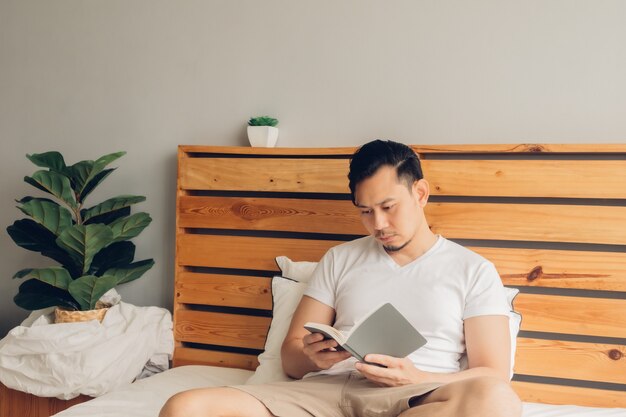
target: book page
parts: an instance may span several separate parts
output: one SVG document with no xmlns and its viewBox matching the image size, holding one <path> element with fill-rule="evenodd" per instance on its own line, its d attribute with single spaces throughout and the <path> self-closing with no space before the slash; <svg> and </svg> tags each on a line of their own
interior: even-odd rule
<svg viewBox="0 0 626 417">
<path fill-rule="evenodd" d="M 395 307 L 388 303 L 382 306 L 368 317 L 351 331 L 347 340 L 346 345 L 363 357 L 370 353 L 378 353 L 400 358 L 405 357 L 426 344 L 426 340 L 408 321 Z"/>
<path fill-rule="evenodd" d="M 320 333 L 324 335 L 325 339 L 333 339 L 338 342 L 339 346 L 345 344 L 346 338 L 341 332 L 334 328 L 328 325 L 317 323 L 311 322 L 307 322 L 303 327 L 312 333 Z"/>
</svg>

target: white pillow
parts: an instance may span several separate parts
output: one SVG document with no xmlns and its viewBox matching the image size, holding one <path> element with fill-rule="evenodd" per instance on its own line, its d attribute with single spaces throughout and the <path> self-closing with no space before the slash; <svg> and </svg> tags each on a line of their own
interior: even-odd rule
<svg viewBox="0 0 626 417">
<path fill-rule="evenodd" d="M 291 380 L 283 371 L 281 359 L 281 347 L 288 330 L 294 312 L 300 300 L 310 278 L 318 262 L 309 262 L 303 261 L 295 262 L 285 256 L 277 256 L 276 261 L 283 275 L 272 278 L 273 317 L 266 340 L 265 349 L 258 357 L 259 365 L 253 375 L 247 380 L 245 384 L 260 384 L 274 381 Z"/>
<path fill-rule="evenodd" d="M 276 262 L 280 269 L 282 277 L 301 282 L 308 283 L 312 274 L 318 263 L 314 262 L 300 261 L 296 262 L 285 256 L 276 256 Z"/>
<path fill-rule="evenodd" d="M 512 378 L 514 374 L 514 366 L 516 351 L 516 344 L 517 336 L 519 332 L 522 318 L 521 314 L 514 310 L 514 300 L 518 293 L 520 289 L 504 287 L 510 309 L 509 315 L 510 345 L 511 350 L 510 373 L 510 378 Z"/>
<path fill-rule="evenodd" d="M 294 311 L 298 305 L 313 271 L 317 265 L 317 262 L 295 262 L 285 256 L 278 256 L 276 260 L 283 277 L 273 277 L 272 282 L 273 306 L 273 317 L 266 341 L 264 352 L 258 356 L 259 365 L 253 375 L 247 380 L 245 384 L 260 384 L 274 381 L 291 380 L 283 371 L 280 352 L 283 341 L 287 333 Z M 513 300 L 520 290 L 505 287 L 506 296 L 510 307 L 509 322 L 511 341 L 511 375 L 512 377 L 516 348 L 516 340 L 521 320 L 521 315 L 513 310 Z M 467 367 L 466 355 L 461 360 L 461 369 Z"/>
<path fill-rule="evenodd" d="M 281 359 L 281 346 L 286 335 L 294 312 L 308 284 L 280 277 L 273 277 L 272 282 L 273 308 L 273 317 L 267 337 L 265 345 L 265 350 L 258 356 L 259 364 L 255 372 L 246 382 L 246 384 L 261 384 L 269 382 L 291 380 L 283 371 Z"/>
</svg>

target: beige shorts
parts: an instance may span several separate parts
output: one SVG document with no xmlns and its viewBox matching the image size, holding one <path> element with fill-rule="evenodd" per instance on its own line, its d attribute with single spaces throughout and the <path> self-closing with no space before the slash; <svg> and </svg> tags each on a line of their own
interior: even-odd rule
<svg viewBox="0 0 626 417">
<path fill-rule="evenodd" d="M 359 372 L 355 371 L 350 373 L 335 375 L 318 375 L 301 380 L 257 385 L 243 385 L 231 386 L 253 396 L 262 402 L 273 415 L 280 417 L 302 417 L 306 416 L 327 417 L 371 417 L 396 416 L 409 408 L 409 400 L 426 394 L 443 385 L 439 383 L 416 384 L 398 387 L 380 387 L 367 380 Z"/>
</svg>

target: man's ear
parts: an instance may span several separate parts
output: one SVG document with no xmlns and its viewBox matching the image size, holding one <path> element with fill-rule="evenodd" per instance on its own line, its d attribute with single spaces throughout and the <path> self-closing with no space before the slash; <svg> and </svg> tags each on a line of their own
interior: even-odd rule
<svg viewBox="0 0 626 417">
<path fill-rule="evenodd" d="M 429 196 L 430 191 L 429 190 L 429 184 L 426 179 L 421 179 L 414 182 L 412 186 L 412 190 L 417 199 L 419 206 L 423 208 L 427 204 Z"/>
</svg>

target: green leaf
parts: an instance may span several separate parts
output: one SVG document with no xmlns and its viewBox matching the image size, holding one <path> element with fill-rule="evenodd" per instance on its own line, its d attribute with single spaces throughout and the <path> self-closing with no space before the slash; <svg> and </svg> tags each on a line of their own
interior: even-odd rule
<svg viewBox="0 0 626 417">
<path fill-rule="evenodd" d="M 132 263 L 135 253 L 135 245 L 129 241 L 118 242 L 113 243 L 100 251 L 94 258 L 90 267 L 89 274 L 100 276 L 106 271 L 111 268 L 125 268 Z"/>
<path fill-rule="evenodd" d="M 45 250 L 51 250 L 58 247 L 55 242 L 56 236 L 51 232 L 36 222 L 30 219 L 22 219 L 14 222 L 13 225 L 7 227 L 7 231 L 10 236 L 17 245 L 28 250 L 38 252 Z"/>
<path fill-rule="evenodd" d="M 28 310 L 36 310 L 54 306 L 61 306 L 76 310 L 81 307 L 72 297 L 69 292 L 52 286 L 36 279 L 30 279 L 20 285 L 18 294 L 14 297 L 14 301 L 18 306 Z"/>
<path fill-rule="evenodd" d="M 109 199 L 95 206 L 88 209 L 82 213 L 83 221 L 85 222 L 94 217 L 99 216 L 106 215 L 124 208 L 129 207 L 134 204 L 145 201 L 145 196 L 122 195 L 114 198 Z"/>
<path fill-rule="evenodd" d="M 79 191 L 83 189 L 87 179 L 93 169 L 94 161 L 88 160 L 78 162 L 73 165 L 68 167 L 66 171 L 70 174 L 70 178 L 72 182 L 73 188 L 80 195 Z"/>
<path fill-rule="evenodd" d="M 129 216 L 131 212 L 131 207 L 126 207 L 109 213 L 107 213 L 97 216 L 92 217 L 82 223 L 85 224 L 94 224 L 98 223 L 102 224 L 109 225 L 118 219 Z"/>
<path fill-rule="evenodd" d="M 40 167 L 44 167 L 62 173 L 66 169 L 66 165 L 63 157 L 61 153 L 54 151 L 38 154 L 26 155 L 27 158 L 36 165 Z"/>
<path fill-rule="evenodd" d="M 248 124 L 248 125 L 253 126 L 269 126 L 274 127 L 278 124 L 278 120 L 274 118 L 272 118 L 268 116 L 261 116 L 259 117 L 254 117 L 249 119 Z"/>
<path fill-rule="evenodd" d="M 104 275 L 108 275 L 116 277 L 116 282 L 118 285 L 132 281 L 140 277 L 155 264 L 151 258 L 147 260 L 139 261 L 129 265 L 124 268 L 112 268 L 107 270 Z"/>
<path fill-rule="evenodd" d="M 64 290 L 68 290 L 68 286 L 72 279 L 69 273 L 66 269 L 59 267 L 48 267 L 50 268 L 24 269 L 16 273 L 13 278 L 20 278 L 29 277 L 33 278 L 57 288 Z"/>
<path fill-rule="evenodd" d="M 41 185 L 36 181 L 30 177 L 26 176 L 25 175 L 24 180 L 25 182 L 44 192 L 49 193 L 48 189 Z"/>
<path fill-rule="evenodd" d="M 94 256 L 102 249 L 114 241 L 113 232 L 109 226 L 97 224 L 92 224 L 88 225 L 74 225 L 64 230 L 59 236 L 56 241 L 57 245 L 66 250 L 73 259 L 82 265 L 82 273 L 85 274 L 89 269 Z"/>
<path fill-rule="evenodd" d="M 119 151 L 121 152 L 117 152 L 105 155 L 99 158 L 95 161 L 94 168 L 97 172 L 92 175 L 92 178 L 105 167 L 112 162 L 118 159 L 127 153 L 123 151 Z"/>
<path fill-rule="evenodd" d="M 45 199 L 33 198 L 17 207 L 24 213 L 29 216 L 54 234 L 58 236 L 62 230 L 72 225 L 73 221 L 71 212 L 55 202 Z"/>
<path fill-rule="evenodd" d="M 94 309 L 97 301 L 109 290 L 115 287 L 117 281 L 115 277 L 105 275 L 101 277 L 97 277 L 93 275 L 85 275 L 71 282 L 68 289 L 73 298 L 80 304 L 81 310 L 89 310 Z"/>
<path fill-rule="evenodd" d="M 69 178 L 59 173 L 52 171 L 45 171 L 41 170 L 34 173 L 32 177 L 25 177 L 24 180 L 28 183 L 36 187 L 53 195 L 59 199 L 67 203 L 71 207 L 75 208 L 77 206 Z"/>
<path fill-rule="evenodd" d="M 85 190 L 92 180 L 94 180 L 104 169 L 110 163 L 124 155 L 127 152 L 117 152 L 100 157 L 100 158 L 95 161 L 81 161 L 68 168 L 68 170 L 71 174 L 72 181 L 74 182 L 74 189 L 79 196 L 79 200 L 83 201 L 86 196 Z M 95 185 L 90 188 L 93 189 Z"/>
<path fill-rule="evenodd" d="M 35 199 L 41 201 L 45 201 L 57 204 L 54 200 L 38 197 L 26 196 L 19 200 L 15 200 L 17 203 L 24 204 L 30 201 Z"/>
<path fill-rule="evenodd" d="M 140 212 L 142 213 L 137 213 L 125 218 L 121 218 L 110 224 L 110 227 L 113 232 L 114 240 L 116 242 L 130 239 L 140 234 L 142 230 L 149 225 L 152 219 L 147 213 Z"/>
<path fill-rule="evenodd" d="M 110 174 L 116 169 L 112 168 L 110 169 L 106 169 L 98 174 L 84 186 L 82 191 L 79 195 L 79 199 L 81 202 L 84 201 L 87 196 L 92 192 L 94 188 L 104 180 Z"/>
<path fill-rule="evenodd" d="M 7 227 L 7 232 L 16 244 L 21 247 L 28 250 L 38 252 L 58 262 L 68 270 L 73 277 L 82 276 L 82 264 L 77 263 L 70 257 L 68 253 L 59 247 L 56 242 L 57 236 L 38 223 L 30 219 L 22 219 L 14 222 L 13 225 Z"/>
</svg>

